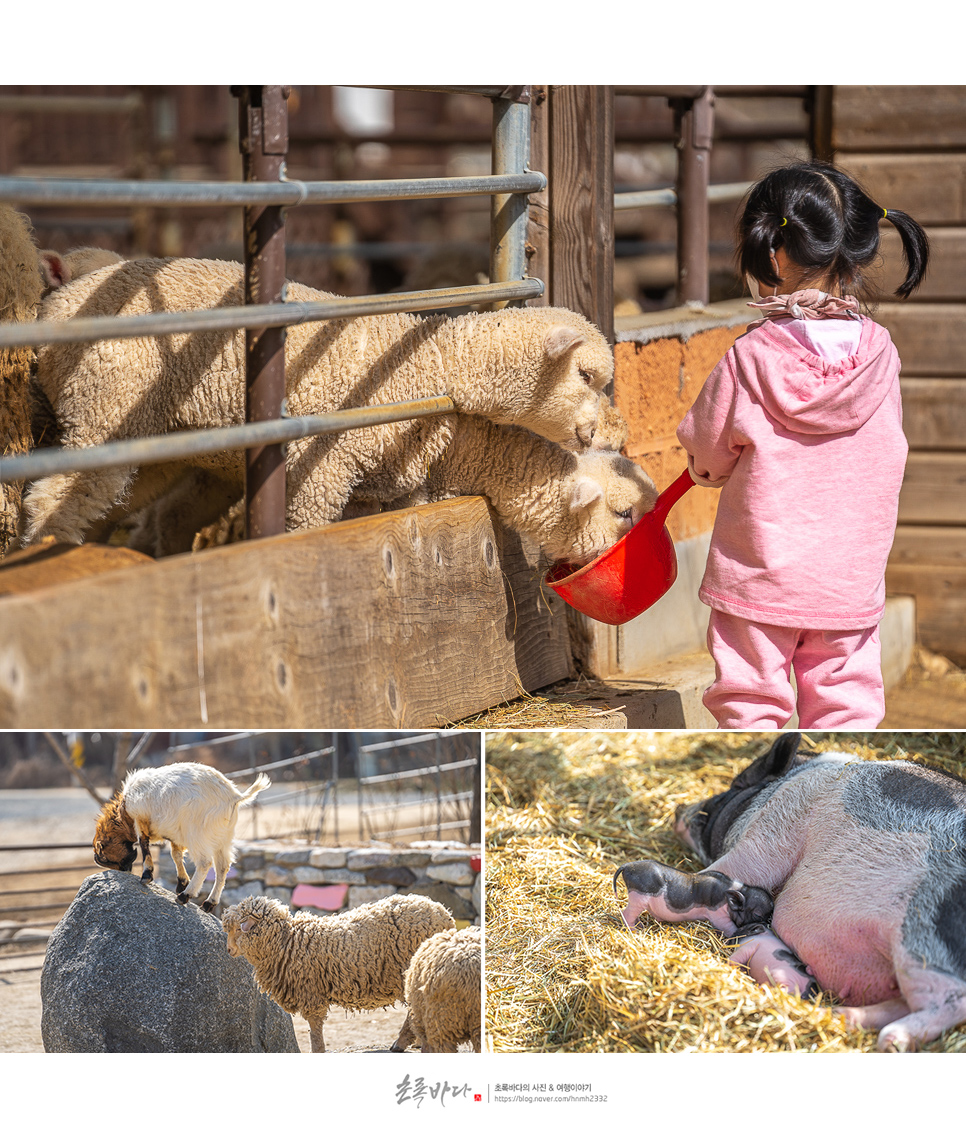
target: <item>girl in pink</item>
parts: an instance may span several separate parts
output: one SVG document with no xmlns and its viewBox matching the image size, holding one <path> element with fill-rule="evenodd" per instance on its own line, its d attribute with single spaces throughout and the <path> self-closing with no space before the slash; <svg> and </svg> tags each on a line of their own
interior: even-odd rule
<svg viewBox="0 0 966 1138">
<path fill-rule="evenodd" d="M 862 272 L 878 255 L 880 221 L 895 224 L 902 241 L 907 274 L 896 294 L 905 299 L 923 280 L 929 244 L 921 227 L 908 214 L 879 207 L 842 170 L 820 163 L 803 163 L 773 171 L 752 188 L 738 228 L 738 261 L 764 318 L 739 339 L 714 369 L 677 432 L 696 483 L 722 488 L 700 598 L 712 608 L 707 641 L 716 665 L 716 678 L 703 699 L 722 729 L 783 728 L 797 709 L 790 671 L 796 676 L 799 725 L 804 728 L 876 728 L 885 713 L 877 627 L 884 611 L 886 561 L 893 541 L 907 446 L 902 430 L 898 355 L 887 331 L 859 311 Z"/>
</svg>

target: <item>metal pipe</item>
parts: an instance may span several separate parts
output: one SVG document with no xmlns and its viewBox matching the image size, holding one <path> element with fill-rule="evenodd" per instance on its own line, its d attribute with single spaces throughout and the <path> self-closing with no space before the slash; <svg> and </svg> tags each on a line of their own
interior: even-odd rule
<svg viewBox="0 0 966 1138">
<path fill-rule="evenodd" d="M 231 89 L 239 98 L 239 140 L 246 183 L 277 183 L 282 174 L 288 145 L 287 98 L 290 89 L 277 86 L 250 86 Z M 244 212 L 245 270 L 244 304 L 254 306 L 277 304 L 283 301 L 285 281 L 285 231 L 282 207 L 275 205 L 247 206 Z M 274 443 L 248 449 L 245 458 L 245 537 L 253 539 L 284 533 L 286 496 L 285 457 L 282 444 Z M 246 422 L 276 421 L 281 415 L 285 394 L 284 326 L 246 327 Z"/>
<path fill-rule="evenodd" d="M 16 177 L 0 177 L 0 201 L 48 206 L 59 205 L 91 205 L 118 206 L 159 205 L 211 207 L 216 206 L 332 204 L 362 201 L 414 200 L 427 198 L 538 192 L 546 186 L 546 177 L 540 172 L 526 172 L 521 174 L 419 179 L 390 179 L 362 181 L 304 182 L 293 180 L 270 183 L 143 181 L 97 181 Z"/>
<path fill-rule="evenodd" d="M 463 86 L 448 87 L 428 86 L 370 85 L 353 85 L 346 85 L 366 89 L 375 89 L 397 91 L 406 91 L 466 94 L 475 94 L 491 98 L 511 98 L 519 102 L 529 102 L 529 86 L 506 87 L 496 86 L 481 86 L 477 87 Z"/>
<path fill-rule="evenodd" d="M 678 154 L 678 174 L 676 187 L 678 195 L 678 303 L 707 304 L 709 299 L 708 250 L 710 232 L 708 204 L 709 171 L 714 119 L 714 91 L 708 86 L 697 99 L 673 101 Z"/>
<path fill-rule="evenodd" d="M 503 299 L 525 299 L 542 295 L 545 285 L 535 277 L 527 280 L 405 293 L 335 298 L 322 301 L 287 301 L 282 304 L 152 313 L 135 316 L 93 317 L 19 324 L 0 323 L 0 348 L 16 346 L 38 346 L 49 343 L 79 343 L 107 339 L 142 338 L 177 333 L 230 330 L 251 326 L 263 327 L 289 325 L 370 314 L 421 310 L 489 303 Z"/>
<path fill-rule="evenodd" d="M 529 213 L 527 197 L 523 195 L 499 194 L 491 199 L 490 243 L 490 281 L 505 281 L 522 280 L 526 274 L 526 238 Z M 530 140 L 530 111 L 528 105 L 503 98 L 493 99 L 493 171 L 497 176 L 524 174 L 529 160 Z M 507 307 L 507 301 L 492 306 L 496 308 Z"/>
<path fill-rule="evenodd" d="M 148 438 L 119 441 L 85 449 L 40 448 L 26 455 L 0 458 L 0 482 L 31 480 L 53 474 L 120 466 L 138 466 L 187 458 L 228 449 L 238 449 L 293 441 L 299 438 L 457 411 L 456 404 L 447 396 L 434 396 L 427 399 L 346 410 L 315 416 L 305 416 L 203 430 L 178 432 Z"/>
<path fill-rule="evenodd" d="M 140 92 L 117 97 L 100 96 L 4 95 L 0 95 L 0 112 L 13 113 L 33 113 L 38 112 L 64 114 L 88 114 L 92 113 L 115 114 L 133 113 L 143 107 L 143 100 Z"/>
<path fill-rule="evenodd" d="M 637 191 L 624 191 L 615 194 L 614 208 L 618 210 L 656 206 L 672 206 L 677 204 L 678 194 L 674 188 L 663 188 Z M 710 184 L 707 189 L 707 199 L 709 203 L 717 203 L 741 199 L 754 183 L 750 182 Z"/>
</svg>

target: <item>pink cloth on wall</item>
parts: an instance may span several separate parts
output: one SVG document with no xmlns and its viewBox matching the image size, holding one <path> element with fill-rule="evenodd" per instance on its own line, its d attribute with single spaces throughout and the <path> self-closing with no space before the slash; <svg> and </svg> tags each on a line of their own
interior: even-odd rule
<svg viewBox="0 0 966 1138">
<path fill-rule="evenodd" d="M 878 624 L 885 605 L 884 571 L 896 527 L 899 493 L 908 447 L 902 431 L 898 355 L 886 330 L 867 318 L 821 321 L 768 320 L 742 335 L 714 369 L 677 432 L 697 481 L 722 487 L 708 562 L 699 595 L 711 608 L 762 623 L 802 629 L 864 629 Z M 831 357 L 842 344 L 842 329 L 857 329 L 858 340 L 849 354 L 826 359 L 805 345 L 822 343 Z"/>
</svg>

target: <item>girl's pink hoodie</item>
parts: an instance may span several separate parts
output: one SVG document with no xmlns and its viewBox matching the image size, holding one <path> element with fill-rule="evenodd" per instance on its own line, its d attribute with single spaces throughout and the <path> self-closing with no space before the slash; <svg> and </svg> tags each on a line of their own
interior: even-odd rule
<svg viewBox="0 0 966 1138">
<path fill-rule="evenodd" d="M 902 431 L 898 355 L 886 329 L 864 317 L 855 353 L 831 362 L 811 352 L 782 323 L 768 320 L 741 336 L 711 374 L 677 432 L 697 481 L 722 487 L 707 566 L 699 596 L 709 607 L 771 625 L 828 631 L 874 627 L 882 617 L 885 599 L 884 571 L 896 527 L 899 494 L 908 447 Z"/>
</svg>

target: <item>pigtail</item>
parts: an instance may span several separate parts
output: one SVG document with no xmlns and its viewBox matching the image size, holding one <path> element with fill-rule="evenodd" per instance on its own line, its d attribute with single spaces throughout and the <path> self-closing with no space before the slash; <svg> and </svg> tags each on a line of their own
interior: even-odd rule
<svg viewBox="0 0 966 1138">
<path fill-rule="evenodd" d="M 772 263 L 771 254 L 784 243 L 780 232 L 783 222 L 788 223 L 783 214 L 782 203 L 775 198 L 768 181 L 762 181 L 752 189 L 745 207 L 739 216 L 736 237 L 736 249 L 739 275 L 743 280 L 749 276 L 767 286 L 777 287 L 781 282 Z"/>
<path fill-rule="evenodd" d="M 905 299 L 922 283 L 928 265 L 929 253 L 929 245 L 925 230 L 909 215 L 902 210 L 883 209 L 883 219 L 891 222 L 897 229 L 901 240 L 907 269 L 905 278 L 896 291 L 896 295 Z"/>
<path fill-rule="evenodd" d="M 742 279 L 749 277 L 767 286 L 778 286 L 781 282 L 772 263 L 771 255 L 780 244 L 776 231 L 776 225 L 768 216 L 757 220 L 748 229 L 746 233 L 739 232 L 737 246 L 739 253 L 739 273 Z"/>
</svg>

